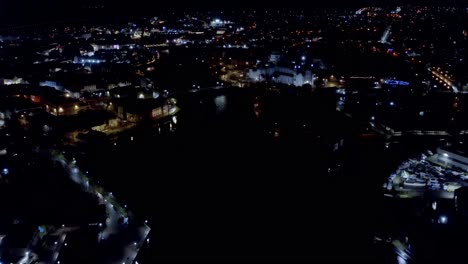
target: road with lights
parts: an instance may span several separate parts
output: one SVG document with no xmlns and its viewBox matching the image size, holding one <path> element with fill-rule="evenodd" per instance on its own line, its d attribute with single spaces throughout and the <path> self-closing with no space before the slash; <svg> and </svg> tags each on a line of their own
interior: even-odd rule
<svg viewBox="0 0 468 264">
<path fill-rule="evenodd" d="M 107 216 L 105 228 L 99 233 L 100 242 L 104 242 L 109 239 L 112 239 L 112 235 L 119 237 L 122 232 L 130 230 L 134 239 L 131 241 L 125 242 L 120 249 L 116 249 L 116 252 L 123 252 L 119 260 L 113 260 L 109 263 L 127 264 L 134 263 L 140 248 L 144 243 L 151 229 L 146 223 L 142 224 L 138 224 L 136 228 L 129 227 L 129 222 L 133 220 L 131 212 L 127 211 L 126 206 L 121 206 L 116 200 L 112 193 L 105 192 L 102 188 L 91 182 L 89 178 L 77 167 L 75 161 L 68 161 L 60 152 L 53 150 L 48 153 L 52 160 L 62 165 L 65 170 L 72 181 L 81 186 L 83 190 L 97 196 L 100 202 L 106 206 Z M 57 263 L 58 251 L 54 258 L 54 262 Z M 119 223 L 119 219 L 124 219 L 123 223 Z M 59 245 L 63 244 L 64 240 Z"/>
<path fill-rule="evenodd" d="M 452 89 L 455 93 L 459 92 L 459 88 L 454 85 L 452 80 L 450 79 L 448 74 L 446 73 L 439 72 L 438 70 L 433 70 L 435 69 L 428 68 L 428 69 L 432 74 L 436 81 L 440 82 L 440 83 L 448 89 Z"/>
</svg>

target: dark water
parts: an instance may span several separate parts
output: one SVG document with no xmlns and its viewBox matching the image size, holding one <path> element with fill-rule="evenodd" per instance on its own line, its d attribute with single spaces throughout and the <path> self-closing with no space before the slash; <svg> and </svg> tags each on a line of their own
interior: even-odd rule
<svg viewBox="0 0 468 264">
<path fill-rule="evenodd" d="M 383 140 L 364 141 L 357 137 L 352 123 L 333 112 L 334 105 L 327 95 L 313 96 L 296 96 L 292 95 L 272 96 L 245 90 L 196 95 L 178 99 L 181 111 L 172 127 L 175 131 L 169 133 L 169 124 L 161 125 L 161 134 L 157 128 L 133 132 L 133 142 L 129 136 L 119 141 L 117 147 L 97 147 L 90 155 L 90 172 L 96 177 L 142 219 L 148 219 L 152 229 L 149 246 L 142 247 L 140 263 L 168 260 L 212 259 L 217 260 L 265 260 L 274 259 L 348 262 L 393 263 L 396 257 L 372 244 L 373 235 L 385 228 L 381 185 L 401 159 L 413 154 L 398 143 L 385 151 Z M 333 153 L 318 139 L 337 132 L 347 142 L 339 154 Z M 282 130 L 280 138 L 273 138 L 269 132 L 276 122 Z M 253 102 L 262 101 L 263 111 L 258 119 L 254 111 Z M 341 169 L 340 173 L 329 175 L 328 168 L 336 168 L 338 163 Z M 309 126 L 305 134 L 295 127 L 297 123 Z M 417 153 L 422 145 L 412 142 L 413 153 Z"/>
</svg>

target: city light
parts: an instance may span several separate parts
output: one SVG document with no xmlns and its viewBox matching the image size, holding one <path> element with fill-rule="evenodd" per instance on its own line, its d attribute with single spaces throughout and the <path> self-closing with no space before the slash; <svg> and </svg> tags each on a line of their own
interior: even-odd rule
<svg viewBox="0 0 468 264">
<path fill-rule="evenodd" d="M 443 215 L 442 214 L 439 218 L 439 221 L 437 221 L 441 224 L 446 224 L 448 223 L 448 219 L 447 216 Z"/>
<path fill-rule="evenodd" d="M 418 5 L 391 6 L 376 2 L 366 7 L 336 2 L 336 8 L 310 9 L 299 3 L 283 3 L 281 8 L 233 10 L 225 7 L 233 3 L 219 1 L 213 10 L 185 8 L 183 3 L 171 10 L 158 8 L 162 3 L 119 3 L 101 0 L 80 0 L 75 9 L 55 7 L 45 14 L 40 10 L 49 8 L 45 3 L 29 10 L 27 18 L 8 14 L 0 39 L 0 182 L 4 188 L 7 206 L 0 217 L 2 224 L 0 263 L 59 263 L 84 252 L 82 263 L 148 263 L 155 253 L 163 255 L 219 248 L 233 248 L 247 241 L 246 248 L 259 244 L 266 249 L 261 255 L 274 255 L 277 248 L 294 249 L 295 258 L 308 253 L 303 241 L 313 237 L 321 252 L 331 252 L 348 263 L 346 252 L 362 253 L 362 259 L 382 253 L 384 262 L 412 263 L 416 260 L 465 261 L 463 239 L 459 239 L 468 219 L 468 152 L 462 143 L 468 135 L 468 88 L 466 52 L 468 8 L 459 6 L 444 7 L 429 2 Z M 246 218 L 261 223 L 273 220 L 277 239 L 261 236 L 255 242 L 250 235 L 259 233 L 255 225 L 240 223 L 243 236 L 217 236 L 219 225 L 207 225 L 202 218 L 219 220 L 219 210 L 213 210 L 211 200 L 222 205 L 223 226 L 239 226 L 238 220 Z M 310 188 L 315 197 L 334 213 L 322 213 L 316 223 L 281 214 L 283 207 L 310 208 Z M 186 227 L 201 226 L 205 235 L 198 237 L 199 243 L 169 243 L 163 247 L 151 248 L 149 218 L 155 221 L 154 235 L 158 241 L 187 240 L 191 234 L 174 219 L 182 219 Z M 283 203 L 274 218 L 261 212 L 252 214 L 273 193 L 278 193 Z M 333 223 L 340 222 L 355 229 L 336 233 L 353 243 L 328 243 L 329 234 L 320 236 L 318 231 L 333 229 Z M 360 200 L 386 201 L 376 212 L 370 203 L 362 203 L 358 211 L 346 206 Z M 378 219 L 375 225 L 353 226 L 353 217 L 357 213 L 363 219 Z M 206 216 L 186 218 L 186 209 L 192 205 Z M 367 252 L 367 234 L 383 251 Z M 438 241 L 427 238 L 442 237 L 446 250 L 434 250 Z M 155 14 L 139 18 L 132 7 Z M 262 176 L 231 179 L 230 173 Z M 45 24 L 33 17 L 42 14 L 53 22 Z M 17 250 L 16 231 L 25 243 Z M 421 225 L 408 229 L 415 216 Z M 6 8 L 12 12 L 24 12 L 22 8 Z M 290 225 L 301 232 L 288 232 Z M 241 249 L 235 255 L 250 255 Z M 68 16 L 66 23 L 56 20 Z M 151 184 L 152 175 L 159 184 Z"/>
<path fill-rule="evenodd" d="M 389 85 L 402 86 L 407 86 L 411 83 L 408 82 L 396 80 L 385 80 L 384 83 Z"/>
</svg>

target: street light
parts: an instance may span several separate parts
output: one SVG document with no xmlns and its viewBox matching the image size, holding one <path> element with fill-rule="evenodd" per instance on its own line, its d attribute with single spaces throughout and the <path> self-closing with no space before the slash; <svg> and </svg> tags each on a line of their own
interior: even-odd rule
<svg viewBox="0 0 468 264">
<path fill-rule="evenodd" d="M 448 223 L 448 219 L 447 216 L 443 215 L 442 214 L 439 218 L 439 221 L 438 222 L 442 224 L 446 224 Z"/>
</svg>

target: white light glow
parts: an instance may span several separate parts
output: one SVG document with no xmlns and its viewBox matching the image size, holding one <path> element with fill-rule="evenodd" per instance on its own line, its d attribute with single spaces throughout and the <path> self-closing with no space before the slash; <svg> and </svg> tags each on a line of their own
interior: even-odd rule
<svg viewBox="0 0 468 264">
<path fill-rule="evenodd" d="M 447 216 L 442 215 L 442 216 L 439 217 L 439 223 L 443 224 L 447 224 L 448 222 L 448 220 Z"/>
</svg>

